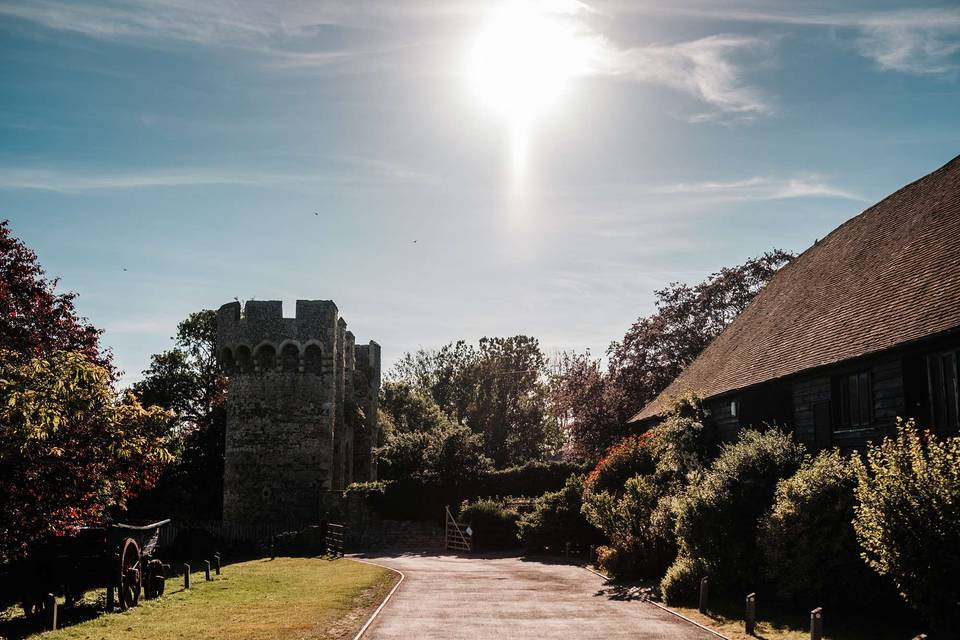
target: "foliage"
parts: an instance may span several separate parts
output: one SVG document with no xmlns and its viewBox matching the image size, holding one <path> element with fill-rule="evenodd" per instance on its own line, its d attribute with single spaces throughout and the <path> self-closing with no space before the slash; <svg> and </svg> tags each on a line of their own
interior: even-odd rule
<svg viewBox="0 0 960 640">
<path fill-rule="evenodd" d="M 620 340 L 609 345 L 607 371 L 602 375 L 599 363 L 586 354 L 566 356 L 562 373 L 556 376 L 551 387 L 551 402 L 554 412 L 569 428 L 573 454 L 581 459 L 596 460 L 606 448 L 625 435 L 627 422 L 634 413 L 656 397 L 752 300 L 780 268 L 794 257 L 781 250 L 773 250 L 738 266 L 722 269 L 697 285 L 675 283 L 655 292 L 657 310 L 652 315 L 638 319 Z"/>
<path fill-rule="evenodd" d="M 406 381 L 398 380 L 386 380 L 381 387 L 379 401 L 379 409 L 388 416 L 394 432 L 428 432 L 450 421 L 432 397 L 419 388 Z"/>
<path fill-rule="evenodd" d="M 179 462 L 167 469 L 154 490 L 137 501 L 135 509 L 155 515 L 179 514 L 200 519 L 218 517 L 222 510 L 227 381 L 218 364 L 216 352 L 216 311 L 203 310 L 191 314 L 178 325 L 173 349 L 152 356 L 150 366 L 143 373 L 143 379 L 133 385 L 133 391 L 144 404 L 157 405 L 173 411 L 176 416 L 176 430 L 183 442 L 183 451 Z"/>
<path fill-rule="evenodd" d="M 754 586 L 757 557 L 756 539 L 759 518 L 771 507 L 778 481 L 795 474 L 804 458 L 804 448 L 789 435 L 775 428 L 765 431 L 743 430 L 737 442 L 722 446 L 719 453 L 698 481 L 690 485 L 675 501 L 675 530 L 680 556 L 676 562 L 701 561 L 712 567 L 711 582 L 734 593 Z"/>
<path fill-rule="evenodd" d="M 24 360 L 34 357 L 49 356 L 58 351 L 80 352 L 91 362 L 105 368 L 112 374 L 109 352 L 101 351 L 98 344 L 101 331 L 77 316 L 74 306 L 75 293 L 56 293 L 57 279 L 48 280 L 34 253 L 18 239 L 10 235 L 9 221 L 0 221 L 0 349 L 17 353 Z"/>
<path fill-rule="evenodd" d="M 500 502 L 489 499 L 481 499 L 474 502 L 464 502 L 461 506 L 457 520 L 466 524 L 472 529 L 472 536 L 473 548 L 490 550 L 497 549 L 511 549 L 517 547 L 519 541 L 518 532 L 519 514 L 514 510 L 504 507 Z"/>
<path fill-rule="evenodd" d="M 600 541 L 601 533 L 589 523 L 581 512 L 584 476 L 578 475 L 569 477 L 562 489 L 558 491 L 545 493 L 536 499 L 534 510 L 522 516 L 519 522 L 519 536 L 525 546 L 537 549 L 549 547 L 555 550 L 561 548 L 568 542 L 582 548 Z"/>
<path fill-rule="evenodd" d="M 917 430 L 914 422 L 898 423 L 898 436 L 868 447 L 865 460 L 853 459 L 857 477 L 854 529 L 862 547 L 864 560 L 878 573 L 893 579 L 904 598 L 926 618 L 934 629 L 947 637 L 960 628 L 960 588 L 956 579 L 960 569 L 960 438 L 938 439 L 931 433 Z"/>
<path fill-rule="evenodd" d="M 675 553 L 673 533 L 672 505 L 675 496 L 684 490 L 685 486 L 699 474 L 710 450 L 708 437 L 701 421 L 702 413 L 699 398 L 689 394 L 675 399 L 664 422 L 641 436 L 630 436 L 611 448 L 590 475 L 585 487 L 583 511 L 590 523 L 602 530 L 617 553 L 611 556 L 611 565 L 604 568 L 612 575 L 623 577 L 640 574 L 649 576 L 659 573 L 670 563 Z"/>
<path fill-rule="evenodd" d="M 603 457 L 586 478 L 585 485 L 585 493 L 590 494 L 608 492 L 615 494 L 621 493 L 628 479 L 640 474 L 648 474 L 654 472 L 655 464 L 649 447 L 650 433 L 646 433 L 638 435 L 628 436 L 608 449 Z"/>
<path fill-rule="evenodd" d="M 488 471 L 481 475 L 475 490 L 477 496 L 515 495 L 520 494 L 530 497 L 535 497 L 545 493 L 562 489 L 570 476 L 584 473 L 587 469 L 582 465 L 564 461 L 530 461 L 516 466 Z"/>
<path fill-rule="evenodd" d="M 0 555 L 19 553 L 30 543 L 46 535 L 62 535 L 79 526 L 99 521 L 110 507 L 125 508 L 127 500 L 141 490 L 153 486 L 163 466 L 170 461 L 171 414 L 157 407 L 145 409 L 132 394 L 118 399 L 111 386 L 111 372 L 89 361 L 83 353 L 59 352 L 21 362 L 21 354 L 4 350 L 0 355 L 0 475 L 0 493 L 5 501 L 0 513 Z"/>
<path fill-rule="evenodd" d="M 441 423 L 427 431 L 395 431 L 384 446 L 376 449 L 375 454 L 378 461 L 378 469 L 384 479 L 416 479 L 446 483 L 456 486 L 473 480 L 491 467 L 491 461 L 484 455 L 481 437 L 464 426 L 455 424 L 444 418 Z"/>
<path fill-rule="evenodd" d="M 715 573 L 705 560 L 680 554 L 667 570 L 660 582 L 661 596 L 666 603 L 670 605 L 693 602 L 699 591 L 701 578 L 711 576 Z"/>
<path fill-rule="evenodd" d="M 393 381 L 401 381 L 433 398 L 439 408 L 457 422 L 465 425 L 482 436 L 486 454 L 500 468 L 542 458 L 559 448 L 559 437 L 555 422 L 547 409 L 546 359 L 536 339 L 523 335 L 504 338 L 482 338 L 476 347 L 463 341 L 452 343 L 433 351 L 421 350 L 413 354 L 407 353 L 390 373 Z"/>
<path fill-rule="evenodd" d="M 875 577 L 860 557 L 860 550 L 853 530 L 855 471 L 849 460 L 836 450 L 822 452 L 811 460 L 806 460 L 795 475 L 778 482 L 773 507 L 761 520 L 758 543 L 764 576 L 776 587 L 778 595 L 786 600 L 820 604 L 862 604 L 876 597 L 880 586 Z"/>
</svg>

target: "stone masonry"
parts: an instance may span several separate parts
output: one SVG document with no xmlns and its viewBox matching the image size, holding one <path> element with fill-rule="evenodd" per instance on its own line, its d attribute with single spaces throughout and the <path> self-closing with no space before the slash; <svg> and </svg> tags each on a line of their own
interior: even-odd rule
<svg viewBox="0 0 960 640">
<path fill-rule="evenodd" d="M 345 488 L 352 481 L 376 480 L 376 468 L 371 452 L 378 436 L 377 405 L 380 382 L 380 346 L 375 342 L 358 346 L 333 301 L 297 300 L 295 318 L 284 318 L 281 301 L 249 301 L 243 307 L 236 301 L 219 308 L 217 341 L 220 363 L 229 380 L 228 388 L 224 483 L 224 522 L 240 524 L 310 524 L 319 521 L 321 492 Z"/>
</svg>

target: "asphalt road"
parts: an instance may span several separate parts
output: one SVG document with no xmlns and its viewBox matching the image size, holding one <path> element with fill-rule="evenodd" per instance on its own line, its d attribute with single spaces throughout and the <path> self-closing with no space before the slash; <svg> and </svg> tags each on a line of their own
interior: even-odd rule
<svg viewBox="0 0 960 640">
<path fill-rule="evenodd" d="M 605 584 L 603 579 L 579 567 L 566 564 L 503 556 L 466 556 L 396 552 L 358 557 L 403 571 L 405 580 L 364 636 L 364 640 L 441 640 L 501 638 L 514 640 L 559 638 L 571 640 L 589 639 L 672 640 L 718 640 L 715 636 L 648 603 L 625 599 Z"/>
</svg>

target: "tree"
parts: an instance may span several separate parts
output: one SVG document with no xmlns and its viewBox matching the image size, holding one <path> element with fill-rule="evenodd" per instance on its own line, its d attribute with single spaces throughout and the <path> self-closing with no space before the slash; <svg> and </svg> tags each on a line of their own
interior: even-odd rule
<svg viewBox="0 0 960 640">
<path fill-rule="evenodd" d="M 536 339 L 525 335 L 502 338 L 482 338 L 476 347 L 460 341 L 433 351 L 421 350 L 413 354 L 407 353 L 391 372 L 391 378 L 431 397 L 442 412 L 482 437 L 485 451 L 499 468 L 543 457 L 558 448 L 559 439 L 555 421 L 547 408 L 547 361 Z"/>
<path fill-rule="evenodd" d="M 111 371 L 110 354 L 100 349 L 99 342 L 101 331 L 77 315 L 74 307 L 75 293 L 56 293 L 58 279 L 46 279 L 44 269 L 38 264 L 36 254 L 10 233 L 9 221 L 0 221 L 0 348 L 19 354 L 25 359 L 61 351 L 79 352 L 91 361 Z"/>
<path fill-rule="evenodd" d="M 445 418 L 441 423 L 427 430 L 411 431 L 398 431 L 389 437 L 386 444 L 375 451 L 382 477 L 386 479 L 415 479 L 427 481 L 436 481 L 449 486 L 475 479 L 492 467 L 490 459 L 484 456 L 482 438 L 463 425 L 456 424 Z"/>
<path fill-rule="evenodd" d="M 0 350 L 0 478 L 0 557 L 21 554 L 30 543 L 48 535 L 63 535 L 80 526 L 98 522 L 112 506 L 123 510 L 131 496 L 154 485 L 164 465 L 173 459 L 169 450 L 173 415 L 157 407 L 145 409 L 131 394 L 118 399 L 111 386 L 111 373 L 104 367 L 90 362 L 84 353 L 61 351 L 24 361 L 21 353 Z"/>
<path fill-rule="evenodd" d="M 607 351 L 608 365 L 605 374 L 601 374 L 600 365 L 587 354 L 568 356 L 568 368 L 555 381 L 552 387 L 551 401 L 555 411 L 569 422 L 573 455 L 593 461 L 608 447 L 628 432 L 627 422 L 631 416 L 665 389 L 706 347 L 731 322 L 739 315 L 780 268 L 792 259 L 793 255 L 781 250 L 773 250 L 738 266 L 722 269 L 695 286 L 675 282 L 655 292 L 657 309 L 652 315 L 638 319 L 620 341 L 613 342 Z"/>
<path fill-rule="evenodd" d="M 178 325 L 173 349 L 152 356 L 150 367 L 143 372 L 144 378 L 131 388 L 143 404 L 155 404 L 172 411 L 176 417 L 176 430 L 182 439 L 183 451 L 179 463 L 168 469 L 155 491 L 138 502 L 137 508 L 146 511 L 178 511 L 186 515 L 199 518 L 218 518 L 222 510 L 224 442 L 225 438 L 227 381 L 219 367 L 216 355 L 216 311 L 202 310 L 191 314 Z"/>
<path fill-rule="evenodd" d="M 380 410 L 386 414 L 393 430 L 402 433 L 430 431 L 442 425 L 448 418 L 430 395 L 406 381 L 388 380 L 381 387 L 379 403 Z"/>
</svg>

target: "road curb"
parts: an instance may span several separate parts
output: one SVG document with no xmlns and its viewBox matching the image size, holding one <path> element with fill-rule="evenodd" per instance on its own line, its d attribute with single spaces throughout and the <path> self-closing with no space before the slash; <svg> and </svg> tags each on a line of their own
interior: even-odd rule
<svg viewBox="0 0 960 640">
<path fill-rule="evenodd" d="M 394 586 L 374 612 L 370 616 L 363 626 L 354 637 L 353 640 L 360 640 L 364 635 L 398 589 L 405 579 L 405 574 L 401 571 L 397 569 L 377 563 L 354 557 L 348 559 L 363 563 L 392 571 L 400 576 L 400 580 Z"/>
<path fill-rule="evenodd" d="M 650 604 L 674 616 L 711 634 L 723 640 L 730 640 L 729 638 L 710 628 L 687 617 L 667 607 L 648 599 L 644 599 L 641 601 Z M 584 569 L 608 581 L 609 577 L 593 569 L 587 565 L 579 565 Z"/>
</svg>

